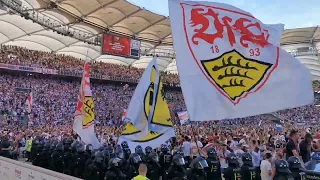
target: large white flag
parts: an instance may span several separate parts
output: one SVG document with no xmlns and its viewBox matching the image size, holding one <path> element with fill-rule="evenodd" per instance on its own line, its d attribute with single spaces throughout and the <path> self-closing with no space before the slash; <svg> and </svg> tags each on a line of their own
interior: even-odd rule
<svg viewBox="0 0 320 180">
<path fill-rule="evenodd" d="M 251 116 L 309 104 L 313 102 L 313 95 L 310 72 L 306 67 L 288 53 L 278 47 L 284 25 L 265 25 L 252 15 L 236 7 L 221 3 L 169 0 L 170 17 L 177 62 L 181 85 L 189 115 L 191 121 L 205 121 L 215 119 L 233 118 Z"/>
<path fill-rule="evenodd" d="M 123 130 L 122 135 L 125 135 L 127 139 L 134 139 L 141 138 L 145 137 L 148 133 L 148 118 L 150 113 L 151 113 L 153 101 L 154 91 L 156 79 L 159 79 L 159 75 L 152 69 L 158 65 L 155 57 L 150 63 L 143 74 L 139 82 L 131 99 L 127 110 L 126 111 L 126 116 L 123 118 L 126 123 L 124 131 Z"/>
<path fill-rule="evenodd" d="M 84 71 L 81 83 L 80 92 L 78 97 L 78 101 L 76 109 L 73 127 L 73 130 L 80 136 L 82 141 L 87 144 L 92 144 L 94 148 L 99 148 L 101 145 L 97 138 L 95 133 L 94 130 L 94 121 L 95 117 L 94 110 L 94 104 L 92 98 L 92 92 L 90 86 L 90 65 L 86 62 L 84 66 Z"/>
<path fill-rule="evenodd" d="M 154 58 L 145 71 L 137 87 L 128 107 L 126 116 L 125 121 L 127 121 L 125 128 L 120 137 L 118 142 L 119 144 L 124 141 L 127 141 L 132 152 L 136 146 L 140 145 L 144 148 L 148 146 L 156 148 L 163 144 L 172 137 L 176 136 L 175 135 L 173 125 L 171 121 L 171 117 L 167 102 L 166 101 L 163 94 L 163 85 L 160 77 L 160 73 L 158 69 L 157 64 L 156 58 Z"/>
</svg>

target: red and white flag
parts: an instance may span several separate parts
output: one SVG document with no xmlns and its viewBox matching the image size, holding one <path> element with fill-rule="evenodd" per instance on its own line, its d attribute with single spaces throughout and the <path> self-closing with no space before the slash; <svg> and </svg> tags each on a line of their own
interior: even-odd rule
<svg viewBox="0 0 320 180">
<path fill-rule="evenodd" d="M 96 136 L 94 129 L 95 112 L 94 111 L 94 103 L 92 98 L 92 94 L 90 82 L 90 67 L 89 63 L 86 62 L 84 66 L 84 70 L 81 83 L 77 106 L 76 108 L 74 120 L 73 129 L 81 138 L 81 139 L 85 144 L 89 144 L 93 145 L 94 148 L 99 148 L 101 145 Z"/>
<path fill-rule="evenodd" d="M 123 87 L 123 89 L 128 89 L 129 85 L 127 84 L 126 83 Z"/>
<path fill-rule="evenodd" d="M 28 113 L 31 113 L 33 102 L 33 96 L 31 91 L 30 93 L 26 100 L 27 110 Z"/>
<path fill-rule="evenodd" d="M 174 0 L 169 0 L 169 8 L 172 34 L 181 87 L 188 112 L 191 121 L 205 121 L 238 118 L 274 112 L 279 110 L 303 106 L 314 102 L 314 93 L 311 84 L 311 75 L 308 68 L 290 54 L 279 47 L 283 29 L 282 24 L 270 25 L 265 24 L 251 14 L 231 5 L 221 3 Z"/>
<path fill-rule="evenodd" d="M 125 118 L 127 113 L 127 109 L 123 109 L 122 118 L 122 122 Z"/>
</svg>

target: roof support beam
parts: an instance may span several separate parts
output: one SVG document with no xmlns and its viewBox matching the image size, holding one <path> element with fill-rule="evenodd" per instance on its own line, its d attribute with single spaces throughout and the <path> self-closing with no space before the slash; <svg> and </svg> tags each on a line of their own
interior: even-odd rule
<svg viewBox="0 0 320 180">
<path fill-rule="evenodd" d="M 59 51 L 59 53 L 68 53 L 69 52 L 79 54 L 84 56 L 90 59 L 91 61 L 92 59 L 89 55 L 82 53 L 81 53 L 77 51 L 73 51 L 67 50 L 69 51 Z"/>
<path fill-rule="evenodd" d="M 114 0 L 110 2 L 102 5 L 99 7 L 89 12 L 82 16 L 82 18 L 84 18 L 91 14 L 96 12 L 97 11 L 110 5 L 120 0 Z"/>
<path fill-rule="evenodd" d="M 54 51 L 55 52 L 57 52 L 62 49 L 66 47 L 68 47 L 79 42 L 82 42 L 80 41 L 75 41 L 75 42 L 68 44 L 64 47 L 62 48 L 60 48 Z M 102 34 L 102 31 L 101 33 L 88 37 L 88 39 L 92 38 L 96 36 L 98 36 Z"/>
<path fill-rule="evenodd" d="M 167 17 L 163 17 L 165 18 L 162 18 L 159 20 L 153 23 L 148 26 L 147 26 L 144 28 L 134 33 L 137 34 L 138 34 L 144 31 L 158 23 L 166 19 L 167 19 Z"/>
<path fill-rule="evenodd" d="M 127 18 L 132 16 L 137 13 L 143 10 L 143 8 L 139 8 L 139 9 L 129 14 L 115 22 L 109 25 L 107 28 L 110 28 L 119 23 Z"/>
<path fill-rule="evenodd" d="M 159 40 L 159 42 L 153 47 L 149 49 L 146 53 L 147 54 L 151 52 L 153 50 L 155 50 L 155 48 L 162 44 L 162 41 L 172 34 L 171 32 L 169 33 Z"/>
<path fill-rule="evenodd" d="M 32 42 L 40 45 L 47 48 L 52 51 L 54 51 L 46 45 L 38 42 L 36 41 L 31 40 L 27 40 L 23 39 L 24 40 L 18 40 L 21 41 Z"/>
</svg>

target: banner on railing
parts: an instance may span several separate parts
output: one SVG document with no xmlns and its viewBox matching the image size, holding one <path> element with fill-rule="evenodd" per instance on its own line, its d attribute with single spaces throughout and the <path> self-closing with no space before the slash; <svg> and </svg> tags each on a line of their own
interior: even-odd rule
<svg viewBox="0 0 320 180">
<path fill-rule="evenodd" d="M 58 74 L 58 70 L 51 69 L 45 68 L 35 68 L 35 70 L 37 73 L 50 74 Z"/>
<path fill-rule="evenodd" d="M 1 69 L 16 70 L 20 71 L 33 72 L 47 74 L 58 74 L 58 70 L 51 69 L 45 68 L 39 68 L 27 66 L 17 65 L 13 65 L 0 63 L 0 67 Z"/>
<path fill-rule="evenodd" d="M 67 76 L 80 77 L 82 76 L 82 71 L 74 69 L 63 69 L 59 70 L 46 68 L 32 67 L 29 66 L 15 65 L 0 63 L 0 69 L 5 69 L 9 70 L 22 71 L 29 72 L 46 74 L 57 75 Z M 105 75 L 98 73 L 94 73 L 90 76 L 94 79 L 108 80 L 113 81 L 128 82 L 133 83 L 137 83 L 137 80 L 133 78 L 126 78 L 111 76 Z M 171 86 L 180 87 L 178 84 L 174 85 L 175 84 L 165 84 Z"/>
<path fill-rule="evenodd" d="M 188 122 L 189 118 L 188 112 L 187 111 L 184 111 L 176 113 L 178 114 L 180 124 L 182 125 Z"/>
</svg>

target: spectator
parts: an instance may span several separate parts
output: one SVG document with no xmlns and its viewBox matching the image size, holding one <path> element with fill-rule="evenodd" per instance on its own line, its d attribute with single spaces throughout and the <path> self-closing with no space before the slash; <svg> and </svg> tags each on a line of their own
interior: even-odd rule
<svg viewBox="0 0 320 180">
<path fill-rule="evenodd" d="M 308 162 L 311 158 L 312 143 L 313 139 L 312 135 L 308 133 L 307 132 L 304 138 L 305 139 L 301 141 L 299 145 L 300 153 L 301 156 L 304 163 Z"/>
<path fill-rule="evenodd" d="M 260 167 L 261 173 L 261 180 L 272 180 L 272 168 L 271 163 L 272 159 L 272 155 L 271 153 L 267 153 L 265 154 L 265 158 L 261 163 Z"/>
<path fill-rule="evenodd" d="M 298 132 L 297 130 L 292 130 L 289 135 L 289 140 L 287 144 L 286 145 L 285 151 L 286 153 L 286 159 L 287 159 L 292 156 L 295 156 L 299 158 L 299 150 L 297 146 L 298 141 L 299 137 Z"/>
</svg>

